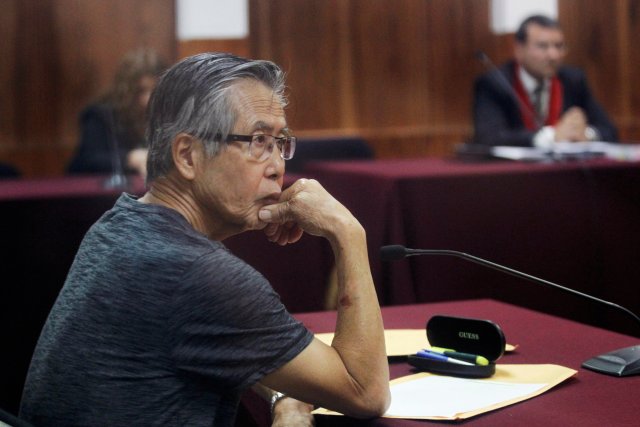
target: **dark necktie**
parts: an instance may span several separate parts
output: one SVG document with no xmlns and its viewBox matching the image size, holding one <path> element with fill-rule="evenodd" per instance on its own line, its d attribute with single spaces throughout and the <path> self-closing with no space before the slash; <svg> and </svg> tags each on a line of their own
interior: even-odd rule
<svg viewBox="0 0 640 427">
<path fill-rule="evenodd" d="M 533 92 L 533 105 L 538 119 L 541 123 L 544 119 L 543 109 L 542 102 L 542 95 L 544 84 L 539 82 Z"/>
</svg>

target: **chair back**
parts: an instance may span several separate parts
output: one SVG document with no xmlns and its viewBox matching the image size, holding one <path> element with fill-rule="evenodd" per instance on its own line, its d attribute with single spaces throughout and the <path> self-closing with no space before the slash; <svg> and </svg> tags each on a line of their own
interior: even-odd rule
<svg viewBox="0 0 640 427">
<path fill-rule="evenodd" d="M 334 161 L 347 160 L 370 159 L 374 159 L 374 153 L 372 149 L 366 141 L 359 137 L 333 137 L 329 138 L 298 138 L 295 154 L 292 160 L 287 160 L 286 167 L 287 172 L 302 172 L 306 163 L 313 161 Z"/>
<path fill-rule="evenodd" d="M 4 410 L 0 407 L 0 427 L 34 427 L 33 425 Z"/>
</svg>

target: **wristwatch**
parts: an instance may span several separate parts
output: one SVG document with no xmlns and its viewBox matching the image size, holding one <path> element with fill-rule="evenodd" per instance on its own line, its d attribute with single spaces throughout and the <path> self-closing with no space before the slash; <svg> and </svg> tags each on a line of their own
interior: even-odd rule
<svg viewBox="0 0 640 427">
<path fill-rule="evenodd" d="M 270 404 L 270 409 L 271 415 L 273 418 L 274 410 L 275 406 L 278 401 L 286 397 L 288 397 L 284 394 L 276 391 L 271 397 Z"/>
</svg>

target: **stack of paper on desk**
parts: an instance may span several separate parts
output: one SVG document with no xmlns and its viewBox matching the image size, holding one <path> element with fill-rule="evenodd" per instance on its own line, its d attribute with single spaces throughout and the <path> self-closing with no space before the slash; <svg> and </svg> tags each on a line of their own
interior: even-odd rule
<svg viewBox="0 0 640 427">
<path fill-rule="evenodd" d="M 627 144 L 611 143 L 596 141 L 590 142 L 560 142 L 554 143 L 552 147 L 548 149 L 544 149 L 533 147 L 507 146 L 499 146 L 491 147 L 490 153 L 494 157 L 512 160 L 527 161 L 538 161 L 561 160 L 584 159 L 596 157 L 605 157 L 611 159 L 622 161 L 640 161 L 640 144 Z"/>
<path fill-rule="evenodd" d="M 465 419 L 486 412 L 510 405 L 539 395 L 574 375 L 578 371 L 557 365 L 497 365 L 495 375 L 488 379 L 469 379 L 435 375 L 427 373 L 420 373 L 396 379 L 390 382 L 392 398 L 392 403 L 384 417 L 391 418 L 449 420 Z M 313 414 L 336 415 L 340 414 L 320 408 Z"/>
<path fill-rule="evenodd" d="M 577 371 L 562 366 L 546 364 L 536 365 L 507 365 L 497 364 L 495 373 L 491 378 L 481 379 L 472 379 L 444 376 L 427 373 L 420 373 L 395 379 L 390 382 L 392 397 L 391 407 L 383 417 L 398 418 L 445 420 L 463 419 L 529 399 L 543 393 L 574 375 Z M 387 329 L 385 333 L 387 355 L 391 357 L 414 354 L 419 350 L 429 346 L 425 329 Z M 334 337 L 333 333 L 315 334 L 322 341 L 330 345 Z M 337 415 L 341 414 L 321 408 L 313 412 L 316 414 Z M 507 345 L 507 351 L 515 346 Z"/>
</svg>

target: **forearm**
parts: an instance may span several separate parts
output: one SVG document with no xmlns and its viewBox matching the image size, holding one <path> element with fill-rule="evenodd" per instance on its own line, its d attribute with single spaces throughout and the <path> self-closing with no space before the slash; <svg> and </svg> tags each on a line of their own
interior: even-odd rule
<svg viewBox="0 0 640 427">
<path fill-rule="evenodd" d="M 331 242 L 335 256 L 338 284 L 337 308 L 338 314 L 335 336 L 332 345 L 340 356 L 357 392 L 376 395 L 387 394 L 389 377 L 384 337 L 384 329 L 378 301 L 369 266 L 365 233 L 361 226 L 354 220 L 355 224 L 349 226 L 347 231 L 343 232 L 338 239 Z"/>
<path fill-rule="evenodd" d="M 272 427 L 287 426 L 299 426 L 299 427 L 315 425 L 313 416 L 311 413 L 313 410 L 313 405 L 285 396 L 275 401 L 272 399 L 276 392 L 260 383 L 256 383 L 251 389 L 268 403 L 271 409 Z"/>
<path fill-rule="evenodd" d="M 281 226 L 290 221 L 309 234 L 324 237 L 330 242 L 335 256 L 338 286 L 338 317 L 335 337 L 331 347 L 316 339 L 300 354 L 284 366 L 263 378 L 263 383 L 280 390 L 285 391 L 303 400 L 347 414 L 360 417 L 371 417 L 384 413 L 390 401 L 388 364 L 386 357 L 382 319 L 370 270 L 364 229 L 348 210 L 323 189 L 317 181 L 300 179 L 282 193 L 280 203 L 263 207 L 260 213 L 261 220 L 268 222 L 270 226 L 264 231 L 271 240 L 283 244 L 298 240 L 298 233 L 291 234 L 292 228 Z"/>
</svg>

